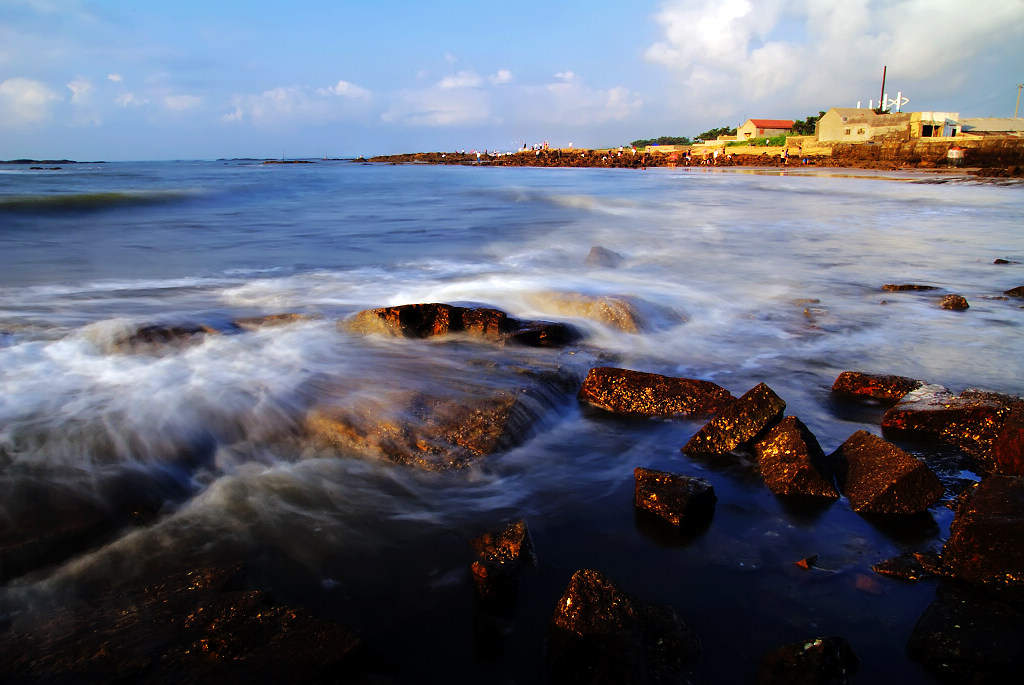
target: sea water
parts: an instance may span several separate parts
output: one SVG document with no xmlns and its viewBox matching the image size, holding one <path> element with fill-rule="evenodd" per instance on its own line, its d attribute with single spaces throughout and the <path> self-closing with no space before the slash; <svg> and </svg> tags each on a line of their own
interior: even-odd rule
<svg viewBox="0 0 1024 685">
<path fill-rule="evenodd" d="M 556 400 L 524 443 L 464 470 L 440 475 L 390 464 L 368 455 L 324 450 L 302 439 L 301 418 L 328 392 L 337 403 L 370 401 L 387 413 L 397 392 L 447 393 L 467 384 L 500 386 L 490 370 L 507 365 L 560 369 L 579 383 L 592 366 L 614 366 L 715 381 L 738 396 L 761 381 L 774 388 L 829 453 L 858 429 L 879 433 L 880 410 L 847 411 L 830 400 L 831 382 L 844 370 L 907 375 L 959 391 L 969 387 L 1024 393 L 1024 308 L 1003 291 L 1024 284 L 1024 188 L 933 175 L 825 170 L 605 170 L 371 165 L 340 161 L 277 165 L 237 161 L 75 164 L 56 169 L 0 165 L 0 517 L 14 522 L 67 493 L 102 505 L 134 488 L 152 513 L 72 556 L 7 581 L 0 594 L 8 618 L 76 597 L 83 587 L 155 576 L 179 563 L 248 562 L 275 596 L 356 628 L 413 683 L 481 679 L 544 682 L 543 631 L 573 571 L 593 567 L 644 600 L 672 605 L 704 643 L 698 672 L 704 680 L 750 680 L 762 653 L 786 643 L 834 633 L 849 640 L 871 682 L 928 679 L 903 652 L 913 624 L 934 596 L 935 582 L 909 585 L 874 574 L 869 566 L 894 555 L 941 546 L 953 512 L 942 503 L 911 530 L 865 521 L 844 500 L 807 512 L 772 496 L 741 456 L 719 464 L 690 459 L 680 451 L 701 420 L 620 420 L 581 409 L 571 392 Z M 518 318 L 564 321 L 581 330 L 585 339 L 565 351 L 357 336 L 336 324 L 362 309 L 418 302 L 477 304 L 499 308 Z M 517 517 L 528 520 L 539 566 L 526 574 L 516 615 L 497 626 L 478 620 L 468 568 L 471 538 Z M 635 517 L 631 493 L 636 465 L 707 477 L 719 494 L 715 517 L 706 532 L 683 542 L 664 538 Z M 278 313 L 309 315 L 295 324 L 203 338 L 199 344 L 130 355 L 111 350 L 116 337 L 144 324 L 203 325 L 230 332 L 232 319 Z M 625 330 L 565 304 L 599 297 L 628 298 L 642 319 L 640 330 Z M 944 311 L 937 298 L 952 292 L 967 297 L 968 311 Z M 883 292 L 886 283 L 924 283 L 935 292 Z M 589 264 L 593 246 L 618 254 L 615 265 Z M 820 567 L 809 573 L 792 563 L 814 554 Z"/>
</svg>

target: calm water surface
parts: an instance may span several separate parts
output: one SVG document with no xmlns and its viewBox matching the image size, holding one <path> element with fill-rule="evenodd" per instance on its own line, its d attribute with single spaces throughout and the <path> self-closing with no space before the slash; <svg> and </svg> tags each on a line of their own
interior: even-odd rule
<svg viewBox="0 0 1024 685">
<path fill-rule="evenodd" d="M 162 515 L 64 563 L 12 580 L 0 592 L 4 606 L 30 607 L 74 596 L 82 584 L 158 573 L 180 561 L 252 560 L 276 595 L 351 625 L 398 665 L 403 682 L 543 681 L 542 632 L 570 576 L 577 568 L 597 568 L 643 599 L 670 604 L 703 640 L 702 681 L 749 680 L 765 650 L 818 635 L 842 634 L 860 655 L 863 682 L 930 682 L 903 651 L 913 625 L 934 595 L 934 582 L 907 585 L 872 573 L 870 565 L 899 553 L 941 545 L 953 513 L 943 505 L 910 529 L 874 524 L 850 512 L 846 500 L 808 512 L 775 498 L 741 459 L 717 465 L 691 460 L 679 451 L 700 421 L 620 421 L 581 410 L 571 393 L 558 399 L 531 439 L 464 472 L 432 475 L 354 455 L 327 453 L 293 437 L 305 412 L 328 387 L 339 401 L 373 398 L 385 413 L 396 391 L 445 392 L 455 384 L 499 385 L 490 370 L 510 364 L 563 369 L 579 381 L 593 365 L 610 365 L 716 381 L 738 396 L 764 380 L 831 452 L 858 428 L 878 433 L 879 412 L 845 412 L 830 402 L 830 385 L 843 370 L 901 374 L 960 390 L 972 386 L 1016 394 L 1024 393 L 1024 308 L 1000 293 L 1024 283 L 1024 265 L 993 265 L 997 257 L 1024 263 L 1024 187 L 923 181 L 921 175 L 677 170 L 629 171 L 360 165 L 341 161 L 277 166 L 238 162 L 69 164 L 58 171 L 0 166 L 0 515 L 13 520 L 34 506 L 18 493 L 81 491 L 102 500 L 111 478 L 138 478 L 164 506 Z M 568 321 L 587 334 L 583 344 L 570 350 L 524 350 L 352 336 L 334 323 L 369 307 L 431 301 L 487 304 L 518 317 Z M 469 538 L 518 516 L 529 521 L 540 565 L 526 576 L 516 617 L 497 626 L 477 620 L 469 575 Z M 637 520 L 632 507 L 633 469 L 642 465 L 710 478 L 719 497 L 714 522 L 695 540 L 669 541 Z M 111 354 L 110 341 L 133 325 L 195 323 L 224 328 L 232 318 L 282 312 L 316 315 L 311 321 L 251 333 L 208 337 L 198 345 L 157 355 Z M 644 316 L 644 330 L 634 334 L 579 315 L 570 303 L 591 296 L 630 297 Z M 623 256 L 616 268 L 586 266 L 584 259 L 595 245 Z M 972 305 L 965 313 L 937 308 L 938 295 L 961 293 Z M 937 293 L 885 293 L 883 283 L 936 285 Z M 825 570 L 804 572 L 791 563 L 813 553 Z"/>
</svg>

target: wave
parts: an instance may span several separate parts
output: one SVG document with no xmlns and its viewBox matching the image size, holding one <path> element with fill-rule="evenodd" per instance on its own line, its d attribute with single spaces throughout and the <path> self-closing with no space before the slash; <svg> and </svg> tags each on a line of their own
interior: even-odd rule
<svg viewBox="0 0 1024 685">
<path fill-rule="evenodd" d="M 196 196 L 197 191 L 189 190 L 150 190 L 142 191 L 129 190 L 119 191 L 46 195 L 28 195 L 0 197 L 0 215 L 11 213 L 50 213 L 98 211 L 128 206 L 138 206 L 173 203 Z"/>
</svg>

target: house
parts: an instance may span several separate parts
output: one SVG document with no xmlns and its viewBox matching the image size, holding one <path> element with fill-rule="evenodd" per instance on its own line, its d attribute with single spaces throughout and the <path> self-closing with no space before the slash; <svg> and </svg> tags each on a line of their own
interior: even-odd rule
<svg viewBox="0 0 1024 685">
<path fill-rule="evenodd" d="M 965 118 L 960 121 L 963 134 L 973 136 L 992 136 L 1003 135 L 1024 136 L 1024 118 Z"/>
<path fill-rule="evenodd" d="M 756 138 L 777 136 L 791 133 L 795 121 L 789 120 L 759 119 L 748 119 L 744 124 L 737 129 L 737 133 L 735 139 L 741 141 Z"/>
<path fill-rule="evenodd" d="M 937 112 L 909 112 L 879 113 L 871 109 L 847 108 L 831 108 L 816 123 L 816 136 L 819 142 L 863 142 L 888 138 L 895 138 L 905 140 L 924 137 L 954 137 L 959 131 L 959 113 Z"/>
</svg>

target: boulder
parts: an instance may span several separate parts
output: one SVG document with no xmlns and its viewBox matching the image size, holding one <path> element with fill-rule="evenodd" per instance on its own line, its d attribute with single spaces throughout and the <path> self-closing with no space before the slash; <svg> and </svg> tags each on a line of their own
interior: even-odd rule
<svg viewBox="0 0 1024 685">
<path fill-rule="evenodd" d="M 1024 476 L 1024 408 L 1017 404 L 1004 422 L 993 442 L 988 459 L 989 466 L 994 473 L 1019 476 Z"/>
<path fill-rule="evenodd" d="M 938 478 L 926 464 L 889 442 L 861 429 L 852 435 L 830 456 L 844 495 L 848 497 L 852 511 L 862 514 L 896 514 L 907 515 L 921 513 L 937 502 L 945 491 Z"/>
<path fill-rule="evenodd" d="M 892 404 L 898 401 L 908 393 L 924 385 L 923 381 L 901 376 L 891 375 L 873 374 L 851 371 L 844 371 L 836 379 L 832 387 L 832 395 L 845 399 L 876 402 L 882 404 Z"/>
<path fill-rule="evenodd" d="M 950 533 L 943 549 L 943 561 L 947 570 L 957 578 L 973 582 L 1024 585 L 1024 504 L 1024 478 L 1014 476 L 994 475 L 985 478 L 961 504 L 950 526 Z"/>
<path fill-rule="evenodd" d="M 943 296 L 939 302 L 939 306 L 944 309 L 956 311 L 963 311 L 969 309 L 969 303 L 962 295 L 955 294 Z"/>
<path fill-rule="evenodd" d="M 760 383 L 724 409 L 713 419 L 706 424 L 687 442 L 682 451 L 691 455 L 706 455 L 710 456 L 726 454 L 751 441 L 762 431 L 780 419 L 786 406 L 784 401 L 780 398 L 764 383 Z"/>
<path fill-rule="evenodd" d="M 1024 286 L 1018 286 L 1008 290 L 1002 292 L 1004 293 L 1002 294 L 1012 297 L 1024 298 Z"/>
<path fill-rule="evenodd" d="M 519 519 L 498 530 L 487 533 L 470 542 L 478 558 L 472 563 L 471 570 L 477 592 L 477 596 L 483 606 L 490 609 L 507 612 L 515 605 L 518 595 L 521 570 L 536 565 L 536 558 L 526 521 Z"/>
<path fill-rule="evenodd" d="M 736 400 L 732 394 L 717 384 L 707 381 L 664 376 L 656 374 L 609 367 L 599 367 L 590 370 L 579 392 L 578 398 L 587 404 L 615 413 L 648 416 L 709 416 L 718 412 Z"/>
<path fill-rule="evenodd" d="M 908 552 L 899 556 L 878 563 L 872 566 L 872 570 L 880 574 L 911 582 L 943 574 L 941 555 L 936 552 Z"/>
<path fill-rule="evenodd" d="M 402 305 L 361 311 L 349 319 L 338 324 L 354 332 L 412 338 L 423 338 L 460 333 L 499 342 L 509 341 L 530 346 L 563 346 L 579 339 L 580 335 L 574 328 L 562 323 L 538 321 L 522 321 L 511 318 L 504 311 L 482 307 L 462 307 L 439 303 Z"/>
<path fill-rule="evenodd" d="M 568 316 L 589 319 L 626 333 L 638 333 L 648 327 L 635 298 L 607 295 L 598 296 L 567 292 L 542 292 L 529 297 L 528 302 L 544 311 L 554 312 L 557 316 Z"/>
<path fill-rule="evenodd" d="M 700 642 L 670 607 L 646 604 L 635 599 L 602 574 L 593 570 L 580 570 L 575 573 L 560 600 L 550 623 L 547 651 L 548 663 L 558 682 L 593 685 L 604 684 L 615 685 L 677 683 L 684 679 L 687 671 L 696 663 L 700 653 Z"/>
<path fill-rule="evenodd" d="M 925 291 L 931 291 L 939 289 L 935 286 L 931 286 L 918 284 L 886 284 L 882 286 L 882 290 L 889 292 Z"/>
<path fill-rule="evenodd" d="M 956 683 L 1007 683 L 1019 681 L 1024 664 L 1024 609 L 1019 601 L 963 584 L 946 582 L 939 585 L 936 599 L 927 607 L 918 620 L 907 643 L 907 654 L 941 682 Z"/>
<path fill-rule="evenodd" d="M 884 414 L 881 425 L 886 434 L 939 440 L 950 444 L 981 460 L 987 468 L 991 468 L 990 457 L 992 445 L 1009 418 L 1024 412 L 1024 400 L 1018 397 L 978 390 L 966 390 L 958 396 L 939 386 L 924 386 L 907 395 Z"/>
<path fill-rule="evenodd" d="M 111 347 L 114 351 L 124 353 L 152 352 L 168 347 L 180 347 L 198 343 L 207 335 L 219 335 L 219 331 L 206 325 L 196 325 L 190 324 L 174 325 L 154 324 L 139 327 L 133 330 L 118 336 L 111 343 Z"/>
<path fill-rule="evenodd" d="M 764 482 L 776 495 L 813 497 L 834 500 L 839 498 L 832 476 L 827 469 L 825 456 L 815 437 L 797 417 L 785 417 L 754 444 L 754 450 Z"/>
<path fill-rule="evenodd" d="M 44 616 L 35 621 L 23 621 L 27 632 L 9 631 L 0 642 L 0 680 L 7 682 L 97 683 L 104 682 L 232 682 L 238 679 L 249 683 L 318 682 L 373 682 L 376 660 L 357 633 L 341 625 L 317 618 L 302 609 L 275 604 L 263 591 L 246 591 L 239 567 L 211 567 L 179 572 L 141 586 L 117 586 L 78 604 L 59 607 L 53 616 Z"/>
<path fill-rule="evenodd" d="M 705 479 L 639 467 L 634 470 L 635 482 L 635 507 L 651 513 L 678 527 L 691 527 L 711 519 L 717 499 L 712 484 Z"/>
<path fill-rule="evenodd" d="M 625 259 L 621 254 L 601 246 L 593 246 L 588 253 L 584 260 L 585 266 L 597 267 L 614 268 L 620 266 Z"/>
<path fill-rule="evenodd" d="M 255 330 L 263 328 L 281 326 L 293 323 L 299 322 L 316 320 L 319 317 L 297 313 L 281 313 L 261 316 L 236 318 L 232 322 L 233 326 L 247 330 Z"/>
<path fill-rule="evenodd" d="M 841 685 L 851 682 L 851 676 L 856 673 L 859 665 L 859 659 L 844 638 L 834 636 L 817 638 L 792 644 L 773 651 L 766 655 L 759 666 L 756 682 L 760 685 L 816 685 L 820 684 Z"/>
</svg>

